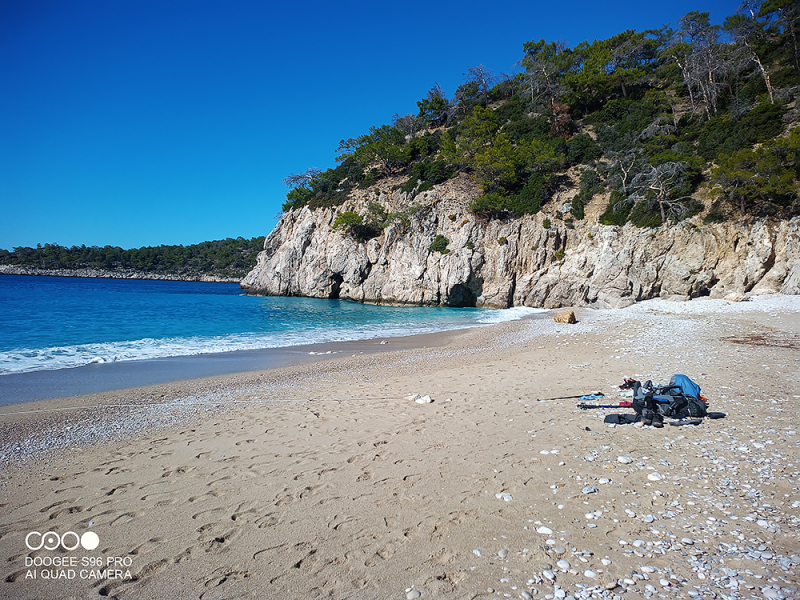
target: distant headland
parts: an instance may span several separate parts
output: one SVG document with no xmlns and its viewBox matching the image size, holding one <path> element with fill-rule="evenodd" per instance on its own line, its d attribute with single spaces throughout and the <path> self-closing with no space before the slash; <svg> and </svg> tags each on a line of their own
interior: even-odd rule
<svg viewBox="0 0 800 600">
<path fill-rule="evenodd" d="M 39 245 L 35 248 L 17 247 L 12 251 L 0 250 L 0 274 L 108 278 L 230 282 L 238 282 L 255 266 L 257 253 L 263 249 L 264 237 L 256 237 L 249 239 L 239 237 L 188 245 L 166 245 L 125 250 L 114 246 L 78 246 L 66 247 L 55 244 Z"/>
</svg>

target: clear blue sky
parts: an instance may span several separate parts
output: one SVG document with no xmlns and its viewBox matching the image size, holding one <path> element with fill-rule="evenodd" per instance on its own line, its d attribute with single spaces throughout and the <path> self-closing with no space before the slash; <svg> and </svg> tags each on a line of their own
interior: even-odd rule
<svg viewBox="0 0 800 600">
<path fill-rule="evenodd" d="M 280 180 L 309 167 L 332 168 L 338 142 L 390 121 L 393 114 L 416 112 L 416 103 L 437 81 L 451 97 L 469 67 L 482 63 L 496 74 L 512 72 L 526 40 L 562 40 L 572 47 L 584 40 L 603 39 L 629 28 L 640 30 L 672 24 L 690 10 L 710 11 L 715 24 L 736 11 L 739 0 L 602 1 L 404 2 L 205 0 L 0 0 L 0 249 L 54 242 L 63 245 L 117 245 L 125 248 L 164 244 L 188 244 L 229 237 L 266 235 L 273 229 L 287 190 Z"/>
</svg>

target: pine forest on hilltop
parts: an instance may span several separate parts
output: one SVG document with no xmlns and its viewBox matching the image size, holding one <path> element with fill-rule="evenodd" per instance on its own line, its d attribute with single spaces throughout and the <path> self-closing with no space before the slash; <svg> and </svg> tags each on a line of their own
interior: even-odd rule
<svg viewBox="0 0 800 600">
<path fill-rule="evenodd" d="M 93 269 L 107 271 L 123 271 L 180 278 L 192 278 L 211 276 L 227 279 L 241 279 L 255 266 L 257 255 L 263 248 L 265 238 L 261 236 L 247 240 L 241 237 L 201 243 L 187 246 L 179 245 L 148 247 L 127 250 L 109 245 L 102 247 L 73 246 L 69 248 L 53 244 L 40 245 L 36 248 L 17 247 L 11 252 L 0 249 L 0 264 L 39 270 L 64 270 Z"/>
<path fill-rule="evenodd" d="M 606 193 L 609 201 L 599 221 L 609 225 L 633 224 L 643 227 L 678 221 L 705 211 L 705 223 L 748 217 L 790 218 L 799 214 L 800 132 L 797 101 L 800 90 L 800 4 L 791 0 L 747 1 L 720 26 L 710 24 L 710 13 L 692 12 L 681 18 L 676 29 L 628 30 L 603 41 L 584 42 L 572 48 L 544 40 L 524 42 L 519 74 L 496 77 L 482 66 L 471 67 L 451 100 L 437 84 L 417 103 L 418 113 L 393 116 L 391 125 L 370 128 L 369 133 L 340 142 L 336 167 L 323 171 L 312 168 L 284 180 L 290 189 L 283 210 L 340 206 L 355 188 L 365 189 L 389 177 L 408 176 L 400 189 L 415 195 L 462 173 L 470 175 L 483 192 L 468 209 L 481 218 L 504 218 L 536 213 L 559 189 L 578 188 L 565 214 L 568 224 L 584 218 L 584 206 L 597 194 Z M 336 222 L 362 238 L 379 235 L 379 228 L 398 218 L 374 202 L 365 216 L 350 212 L 340 214 Z M 709 207 L 698 199 L 700 190 Z"/>
</svg>

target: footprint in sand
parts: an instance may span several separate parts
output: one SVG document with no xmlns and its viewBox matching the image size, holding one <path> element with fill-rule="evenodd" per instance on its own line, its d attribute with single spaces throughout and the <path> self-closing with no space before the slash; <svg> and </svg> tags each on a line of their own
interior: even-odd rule
<svg viewBox="0 0 800 600">
<path fill-rule="evenodd" d="M 120 492 L 124 492 L 129 487 L 133 486 L 135 482 L 130 482 L 118 486 L 111 489 L 105 494 L 108 496 L 112 496 Z M 103 491 L 109 488 L 101 488 Z"/>
<path fill-rule="evenodd" d="M 138 512 L 127 512 L 121 514 L 111 521 L 109 525 L 113 527 L 114 526 L 120 524 L 124 524 L 129 522 L 135 519 L 143 514 Z"/>
<path fill-rule="evenodd" d="M 136 556 L 140 554 L 144 554 L 152 550 L 162 542 L 166 539 L 162 537 L 154 537 L 141 544 L 130 550 L 129 554 Z"/>
<path fill-rule="evenodd" d="M 230 566 L 217 568 L 212 574 L 212 576 L 204 582 L 204 587 L 217 587 L 225 583 L 239 580 L 247 578 L 253 574 L 249 571 L 237 570 Z"/>
<path fill-rule="evenodd" d="M 100 580 L 94 586 L 103 586 L 98 590 L 99 596 L 113 596 L 116 589 L 125 586 L 125 587 L 145 582 L 173 561 L 165 558 L 159 561 L 153 562 L 146 565 L 136 573 L 133 573 L 132 579 L 127 580 L 125 579 L 113 581 L 105 585 L 106 580 Z"/>
<path fill-rule="evenodd" d="M 77 500 L 77 498 L 73 498 L 71 499 L 65 499 L 54 503 L 40 509 L 39 508 L 39 512 L 44 513 L 66 503 L 73 502 Z"/>
<path fill-rule="evenodd" d="M 50 520 L 56 519 L 65 514 L 73 514 L 85 511 L 85 507 L 77 505 L 63 508 L 55 511 L 48 516 Z"/>
</svg>

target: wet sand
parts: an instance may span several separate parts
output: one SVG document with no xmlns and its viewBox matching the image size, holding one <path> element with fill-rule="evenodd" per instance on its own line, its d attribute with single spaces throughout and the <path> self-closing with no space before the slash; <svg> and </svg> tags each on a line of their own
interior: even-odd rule
<svg viewBox="0 0 800 600">
<path fill-rule="evenodd" d="M 790 598 L 798 596 L 800 477 L 800 362 L 800 303 L 796 297 L 767 297 L 740 304 L 719 301 L 649 302 L 615 312 L 577 309 L 578 325 L 528 320 L 450 334 L 443 345 L 399 350 L 342 356 L 312 364 L 3 407 L 0 411 L 0 453 L 3 459 L 0 528 L 0 596 L 20 598 L 517 598 L 540 597 Z M 624 376 L 666 382 L 674 372 L 690 375 L 724 418 L 680 427 L 607 426 L 603 415 L 627 409 L 578 410 L 575 399 L 554 399 L 599 390 L 614 404 Z M 96 549 L 28 550 L 24 538 L 32 532 L 76 533 L 67 546 L 89 530 L 100 540 Z M 55 570 L 42 564 L 54 557 L 79 563 Z M 413 393 L 432 396 L 434 403 L 420 405 L 403 397 Z M 99 573 L 82 562 L 118 566 Z"/>
<path fill-rule="evenodd" d="M 273 369 L 325 360 L 341 355 L 387 352 L 392 350 L 440 345 L 446 343 L 454 331 L 395 338 L 384 338 L 242 351 L 94 364 L 67 369 L 8 374 L 0 377 L 0 406 L 26 402 L 92 394 L 225 375 Z"/>
</svg>

